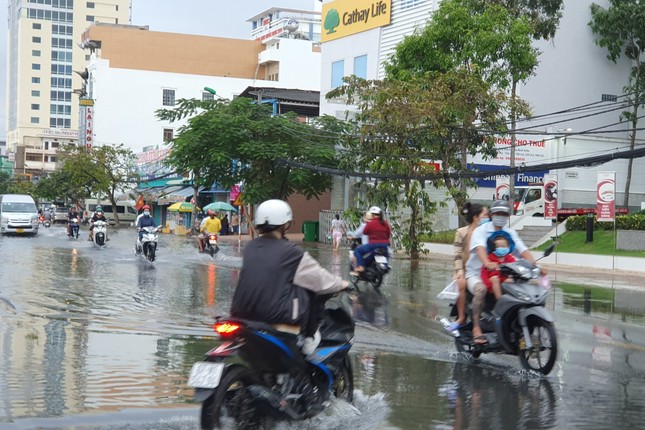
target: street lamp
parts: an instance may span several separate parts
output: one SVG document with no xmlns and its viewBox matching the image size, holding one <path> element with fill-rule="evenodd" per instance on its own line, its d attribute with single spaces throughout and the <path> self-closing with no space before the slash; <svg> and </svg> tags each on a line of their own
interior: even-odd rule
<svg viewBox="0 0 645 430">
<path fill-rule="evenodd" d="M 222 99 L 227 100 L 227 99 L 217 94 L 215 90 L 209 87 L 205 86 L 204 88 L 203 86 L 203 90 L 209 93 Z"/>
</svg>

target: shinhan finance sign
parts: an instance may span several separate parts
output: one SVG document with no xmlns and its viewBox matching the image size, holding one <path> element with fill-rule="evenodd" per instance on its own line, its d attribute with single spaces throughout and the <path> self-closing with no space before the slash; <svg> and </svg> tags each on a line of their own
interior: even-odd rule
<svg viewBox="0 0 645 430">
<path fill-rule="evenodd" d="M 391 20 L 391 4 L 392 0 L 338 0 L 336 1 L 323 4 L 322 13 L 322 20 L 323 28 L 321 38 L 322 42 L 326 42 L 361 32 L 390 24 Z"/>
</svg>

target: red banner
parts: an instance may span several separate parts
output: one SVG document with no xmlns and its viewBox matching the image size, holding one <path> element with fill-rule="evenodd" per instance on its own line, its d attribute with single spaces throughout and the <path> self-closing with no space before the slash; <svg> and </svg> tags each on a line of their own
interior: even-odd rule
<svg viewBox="0 0 645 430">
<path fill-rule="evenodd" d="M 558 181 L 557 174 L 545 174 L 544 177 L 544 219 L 551 220 L 557 219 L 558 208 L 557 199 L 557 189 Z"/>
<path fill-rule="evenodd" d="M 135 208 L 138 212 L 145 204 L 145 202 L 142 195 L 140 195 L 135 205 Z"/>
<path fill-rule="evenodd" d="M 602 221 L 611 222 L 615 220 L 615 172 L 598 172 L 597 177 L 597 209 L 596 213 L 597 217 L 597 221 Z"/>
</svg>

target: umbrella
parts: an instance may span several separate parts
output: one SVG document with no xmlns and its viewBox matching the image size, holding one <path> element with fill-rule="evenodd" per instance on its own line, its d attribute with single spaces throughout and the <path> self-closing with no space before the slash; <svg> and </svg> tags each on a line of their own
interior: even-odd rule
<svg viewBox="0 0 645 430">
<path fill-rule="evenodd" d="M 192 212 L 193 210 L 193 205 L 187 202 L 178 202 L 173 204 L 168 207 L 168 210 L 172 212 Z M 197 208 L 198 212 L 201 209 Z"/>
<path fill-rule="evenodd" d="M 236 211 L 236 208 L 229 204 L 225 202 L 213 202 L 203 207 L 204 211 L 212 210 L 215 211 Z"/>
</svg>

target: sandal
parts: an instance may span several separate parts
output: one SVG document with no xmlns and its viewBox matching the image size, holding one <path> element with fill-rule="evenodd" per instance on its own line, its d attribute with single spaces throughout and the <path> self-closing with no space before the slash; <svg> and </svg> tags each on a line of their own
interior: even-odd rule
<svg viewBox="0 0 645 430">
<path fill-rule="evenodd" d="M 474 344 L 479 345 L 485 345 L 488 343 L 487 339 L 485 335 L 480 335 L 478 336 L 474 336 L 473 339 Z"/>
<path fill-rule="evenodd" d="M 449 332 L 451 332 L 459 330 L 463 325 L 456 321 L 451 323 L 447 326 L 444 328 Z"/>
</svg>

